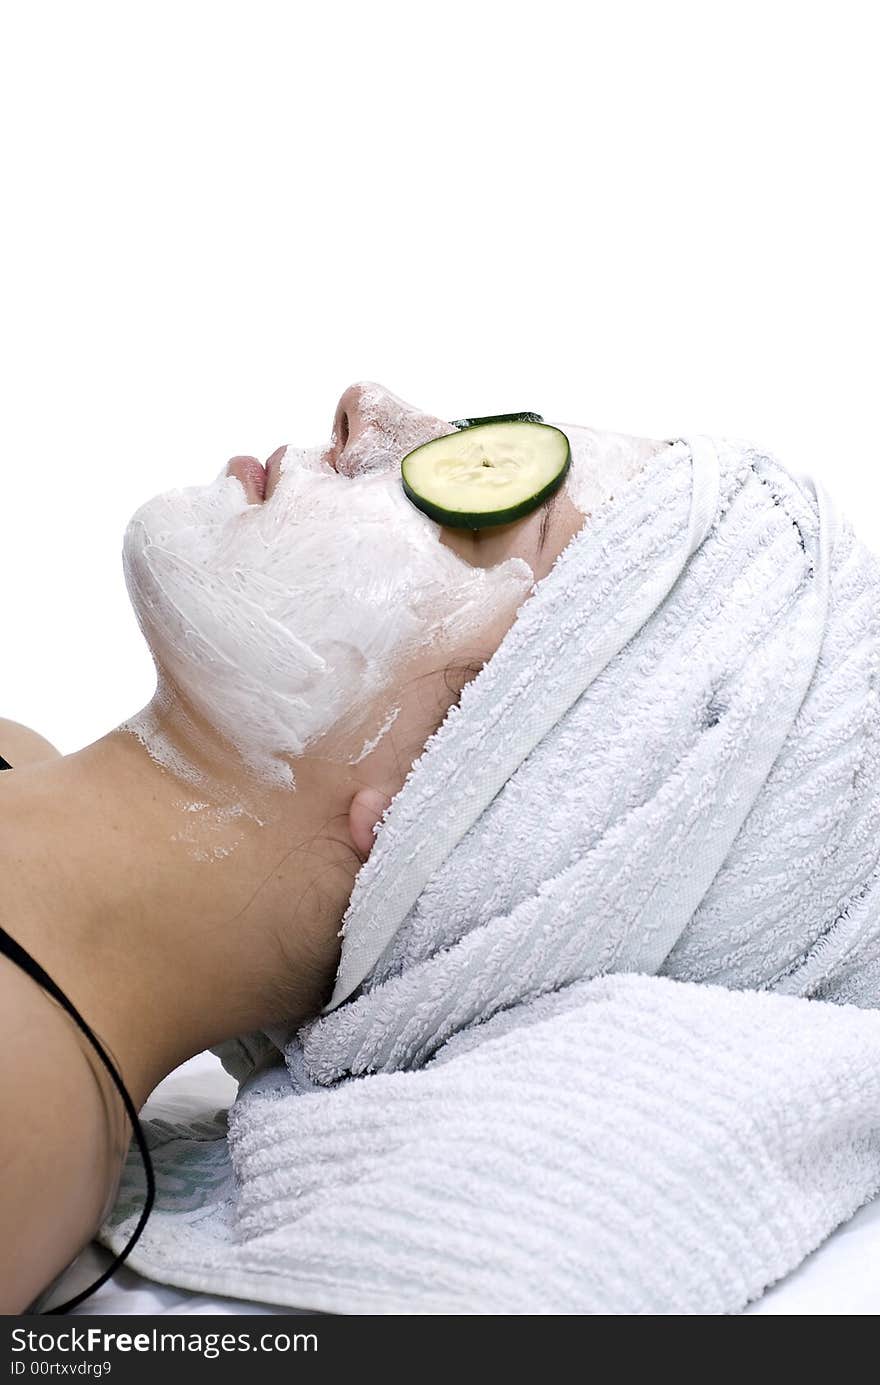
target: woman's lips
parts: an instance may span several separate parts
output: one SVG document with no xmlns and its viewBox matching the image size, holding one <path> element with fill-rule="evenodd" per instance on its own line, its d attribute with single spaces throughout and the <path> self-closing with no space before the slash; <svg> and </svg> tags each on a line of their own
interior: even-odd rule
<svg viewBox="0 0 880 1385">
<path fill-rule="evenodd" d="M 265 467 L 266 480 L 264 491 L 264 499 L 268 500 L 273 493 L 280 477 L 281 463 L 289 445 L 285 444 L 276 449 L 266 462 Z"/>
<path fill-rule="evenodd" d="M 236 456 L 227 463 L 226 474 L 239 480 L 245 491 L 248 502 L 252 504 L 261 503 L 268 500 L 276 488 L 280 476 L 281 464 L 288 447 L 287 443 L 276 449 L 264 465 L 254 456 Z"/>
<path fill-rule="evenodd" d="M 226 468 L 226 474 L 239 480 L 245 491 L 246 497 L 250 504 L 262 503 L 266 497 L 267 481 L 267 470 L 255 456 L 236 456 L 229 461 Z"/>
</svg>

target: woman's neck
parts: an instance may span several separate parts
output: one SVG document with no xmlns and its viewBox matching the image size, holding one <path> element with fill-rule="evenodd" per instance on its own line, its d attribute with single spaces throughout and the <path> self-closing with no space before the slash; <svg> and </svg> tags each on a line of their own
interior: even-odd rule
<svg viewBox="0 0 880 1385">
<path fill-rule="evenodd" d="M 0 921 L 62 987 L 115 1056 L 136 1101 L 142 1101 L 162 1077 L 181 1061 L 222 1039 L 281 1020 L 301 1020 L 321 1006 L 338 956 L 338 928 L 361 860 L 349 834 L 348 811 L 354 789 L 348 772 L 325 761 L 297 762 L 297 787 L 239 799 L 231 783 L 215 777 L 192 788 L 154 761 L 134 735 L 122 727 L 78 753 L 0 775 L 0 837 L 5 863 Z"/>
</svg>

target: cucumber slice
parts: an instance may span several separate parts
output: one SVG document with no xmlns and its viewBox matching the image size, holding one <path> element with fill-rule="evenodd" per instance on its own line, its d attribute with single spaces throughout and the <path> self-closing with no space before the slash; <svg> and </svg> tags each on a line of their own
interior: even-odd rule
<svg viewBox="0 0 880 1385">
<path fill-rule="evenodd" d="M 404 456 L 401 465 L 403 489 L 411 502 L 437 522 L 454 527 L 476 529 L 513 522 L 534 510 L 560 487 L 571 464 L 570 441 L 561 430 L 543 423 L 516 421 L 499 421 L 472 425 L 458 432 L 430 441 Z"/>
<path fill-rule="evenodd" d="M 502 422 L 526 422 L 543 423 L 543 417 L 537 413 L 527 411 L 523 412 L 461 419 L 451 421 L 454 426 L 460 429 L 489 423 Z"/>
</svg>

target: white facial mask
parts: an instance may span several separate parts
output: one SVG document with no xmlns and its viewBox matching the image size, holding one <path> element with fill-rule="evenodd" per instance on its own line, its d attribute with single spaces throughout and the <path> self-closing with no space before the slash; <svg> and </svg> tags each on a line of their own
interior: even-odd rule
<svg viewBox="0 0 880 1385">
<path fill-rule="evenodd" d="M 654 440 L 610 432 L 598 431 L 584 426 L 559 423 L 553 425 L 563 431 L 569 439 L 572 457 L 572 464 L 565 481 L 565 488 L 573 504 L 586 516 L 590 516 L 603 504 L 621 492 L 627 483 L 635 477 L 650 457 L 670 444 Z"/>
<path fill-rule="evenodd" d="M 135 611 L 157 663 L 164 706 L 173 704 L 175 688 L 265 781 L 291 785 L 294 776 L 287 760 L 322 742 L 319 752 L 344 763 L 358 763 L 389 730 L 399 709 L 393 700 L 408 661 L 429 652 L 437 668 L 504 614 L 512 615 L 534 583 L 528 563 L 514 557 L 488 570 L 473 566 L 440 542 L 442 528 L 415 508 L 402 492 L 398 455 L 390 461 L 387 437 L 381 453 L 356 476 L 339 475 L 324 457 L 326 448 L 286 449 L 276 490 L 264 504 L 248 504 L 241 482 L 224 474 L 211 484 L 172 491 L 150 501 L 137 512 L 126 530 L 123 553 L 125 576 Z"/>
</svg>

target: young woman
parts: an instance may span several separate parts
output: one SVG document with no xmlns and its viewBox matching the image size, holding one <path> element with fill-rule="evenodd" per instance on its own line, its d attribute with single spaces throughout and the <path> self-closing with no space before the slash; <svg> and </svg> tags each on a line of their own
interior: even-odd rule
<svg viewBox="0 0 880 1385">
<path fill-rule="evenodd" d="M 414 448 L 455 428 L 364 382 L 342 394 L 327 447 L 280 448 L 263 467 L 255 457 L 235 457 L 216 481 L 157 498 L 139 511 L 126 533 L 125 566 L 130 594 L 157 666 L 157 694 L 144 712 L 74 755 L 60 756 L 42 738 L 10 722 L 0 722 L 0 754 L 12 770 L 0 774 L 1 924 L 64 991 L 109 1051 L 137 1107 L 175 1065 L 228 1037 L 316 1014 L 328 997 L 339 955 L 338 929 L 357 873 L 371 850 L 375 825 L 463 686 L 492 655 L 535 583 L 545 576 L 591 510 L 665 444 L 568 428 L 576 460 L 561 490 L 521 520 L 477 531 L 440 526 L 409 502 L 400 486 L 400 459 Z M 0 956 L 3 1118 L 0 1136 L 0 1310 L 19 1312 L 73 1259 L 111 1207 L 131 1131 L 120 1096 L 83 1035 L 56 1001 L 6 956 Z"/>
</svg>

